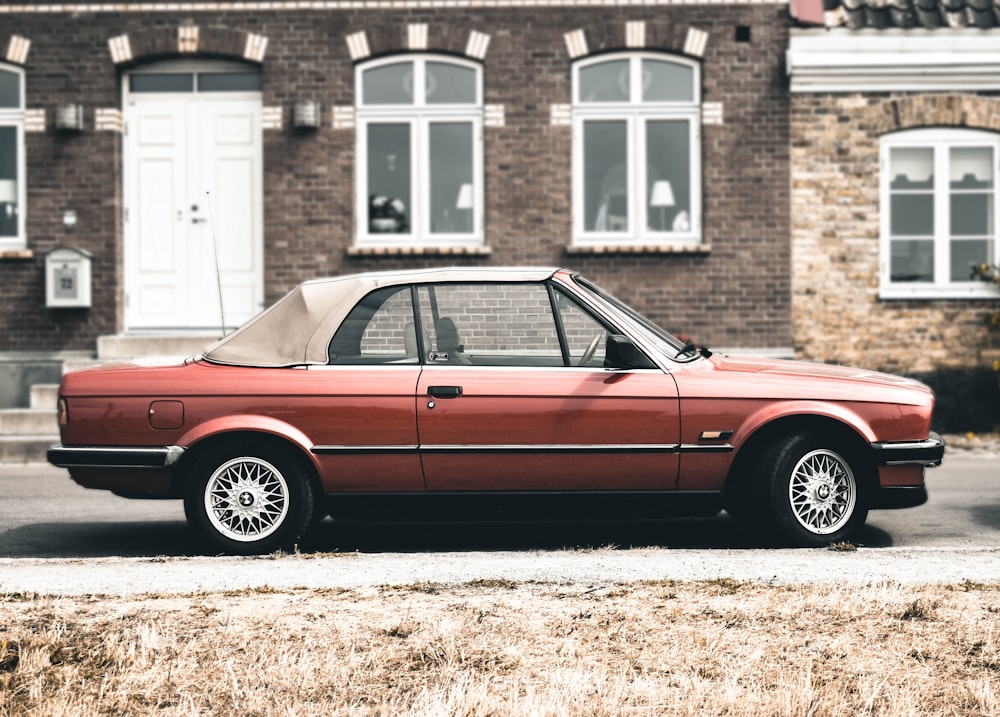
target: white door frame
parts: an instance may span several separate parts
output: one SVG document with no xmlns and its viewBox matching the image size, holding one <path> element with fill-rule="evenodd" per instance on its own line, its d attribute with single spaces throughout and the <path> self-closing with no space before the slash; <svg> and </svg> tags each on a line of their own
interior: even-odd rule
<svg viewBox="0 0 1000 717">
<path fill-rule="evenodd" d="M 233 329 L 259 311 L 263 303 L 263 162 L 260 91 L 180 92 L 131 92 L 132 75 L 260 73 L 255 65 L 221 61 L 173 60 L 143 66 L 123 76 L 125 134 L 123 156 L 123 205 L 124 329 L 131 333 L 203 332 L 213 334 Z"/>
</svg>

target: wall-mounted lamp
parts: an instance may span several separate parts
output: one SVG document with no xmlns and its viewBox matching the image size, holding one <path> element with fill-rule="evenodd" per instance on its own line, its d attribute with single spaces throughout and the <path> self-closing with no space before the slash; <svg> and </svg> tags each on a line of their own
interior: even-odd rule
<svg viewBox="0 0 1000 717">
<path fill-rule="evenodd" d="M 76 227 L 78 219 L 75 210 L 66 210 L 63 215 L 63 223 L 64 227 L 68 230 L 72 230 Z"/>
<path fill-rule="evenodd" d="M 84 130 L 84 110 L 82 105 L 78 104 L 61 104 L 56 107 L 55 116 L 55 126 L 57 130 L 78 132 Z"/>
<path fill-rule="evenodd" d="M 300 129 L 318 129 L 321 125 L 321 107 L 319 103 L 311 101 L 300 101 L 295 104 L 293 110 L 293 126 Z"/>
</svg>

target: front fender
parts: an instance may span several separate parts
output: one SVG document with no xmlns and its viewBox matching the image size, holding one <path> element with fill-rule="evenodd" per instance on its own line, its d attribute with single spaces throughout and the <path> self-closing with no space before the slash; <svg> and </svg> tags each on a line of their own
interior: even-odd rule
<svg viewBox="0 0 1000 717">
<path fill-rule="evenodd" d="M 777 421 L 788 418 L 800 418 L 806 416 L 834 420 L 854 430 L 860 439 L 869 444 L 878 439 L 869 418 L 864 417 L 854 410 L 845 405 L 812 400 L 802 400 L 800 401 L 784 401 L 780 403 L 762 406 L 750 414 L 733 435 L 733 445 L 742 446 L 754 435 L 763 428 Z"/>
</svg>

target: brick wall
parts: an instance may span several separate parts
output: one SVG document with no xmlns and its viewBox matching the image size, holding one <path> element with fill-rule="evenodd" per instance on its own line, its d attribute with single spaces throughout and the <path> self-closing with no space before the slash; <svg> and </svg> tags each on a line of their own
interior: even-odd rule
<svg viewBox="0 0 1000 717">
<path fill-rule="evenodd" d="M 94 109 L 121 107 L 119 71 L 129 63 L 113 63 L 107 41 L 128 34 L 135 59 L 159 59 L 175 51 L 178 25 L 198 25 L 203 47 L 240 54 L 250 33 L 268 38 L 263 63 L 263 105 L 284 108 L 284 129 L 264 132 L 265 290 L 269 303 L 304 278 L 357 271 L 448 264 L 543 264 L 575 267 L 668 327 L 710 345 L 769 348 L 792 345 L 789 227 L 789 140 L 787 84 L 782 63 L 789 23 L 785 4 L 679 4 L 619 6 L 500 7 L 457 10 L 408 7 L 386 9 L 200 12 L 195 4 L 177 11 L 5 13 L 0 20 L 0 51 L 11 34 L 32 40 L 26 65 L 27 108 L 45 108 L 49 125 L 45 132 L 28 134 L 28 259 L 0 260 L 0 351 L 87 349 L 97 336 L 121 329 L 121 136 L 113 131 L 94 131 Z M 571 127 L 552 125 L 551 105 L 570 103 L 571 65 L 564 34 L 582 28 L 591 53 L 626 48 L 626 22 L 646 21 L 646 48 L 682 52 L 689 27 L 709 33 L 702 66 L 703 101 L 722 105 L 722 123 L 703 126 L 704 242 L 712 251 L 692 254 L 567 254 L 571 238 Z M 354 67 L 345 38 L 363 30 L 375 54 L 405 50 L 408 24 L 428 24 L 428 50 L 462 52 L 472 30 L 491 36 L 484 63 L 485 103 L 504 107 L 504 126 L 485 128 L 486 256 L 349 256 L 354 240 L 354 131 L 331 127 L 331 106 L 351 107 L 354 99 Z M 64 241 L 94 253 L 94 307 L 89 310 L 46 311 L 43 307 L 43 255 Z M 85 105 L 88 127 L 81 135 L 57 134 L 51 126 L 54 106 L 67 101 Z M 291 104 L 306 98 L 323 104 L 323 127 L 312 133 L 289 128 Z M 60 219 L 66 208 L 76 208 L 80 219 L 74 234 L 67 236 Z M 736 42 L 736 27 L 750 28 L 750 42 Z"/>
<path fill-rule="evenodd" d="M 904 129 L 948 126 L 1000 130 L 1000 99 L 970 95 L 829 95 L 795 94 L 791 104 L 791 140 L 793 224 L 793 313 L 796 353 L 803 358 L 913 374 L 929 374 L 990 364 L 999 335 L 989 327 L 989 315 L 998 309 L 997 301 L 927 300 L 880 300 L 878 296 L 879 254 L 879 139 L 886 133 Z"/>
</svg>

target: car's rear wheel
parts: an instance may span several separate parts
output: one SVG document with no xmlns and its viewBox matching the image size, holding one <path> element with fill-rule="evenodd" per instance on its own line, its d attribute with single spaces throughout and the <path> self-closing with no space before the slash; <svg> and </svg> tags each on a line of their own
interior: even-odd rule
<svg viewBox="0 0 1000 717">
<path fill-rule="evenodd" d="M 803 434 L 795 435 L 775 443 L 765 452 L 759 465 L 757 486 L 763 493 L 765 507 L 770 513 L 771 522 L 785 542 L 803 546 L 820 546 L 843 541 L 852 535 L 867 519 L 864 476 L 859 462 L 852 459 L 852 451 L 846 446 Z"/>
<path fill-rule="evenodd" d="M 234 554 L 259 554 L 292 547 L 311 525 L 314 509 L 314 498 L 312 486 L 300 462 L 282 448 L 264 446 L 247 449 L 231 446 L 218 448 L 203 455 L 193 465 L 184 498 L 185 513 L 190 524 L 207 538 L 214 548 Z"/>
</svg>

